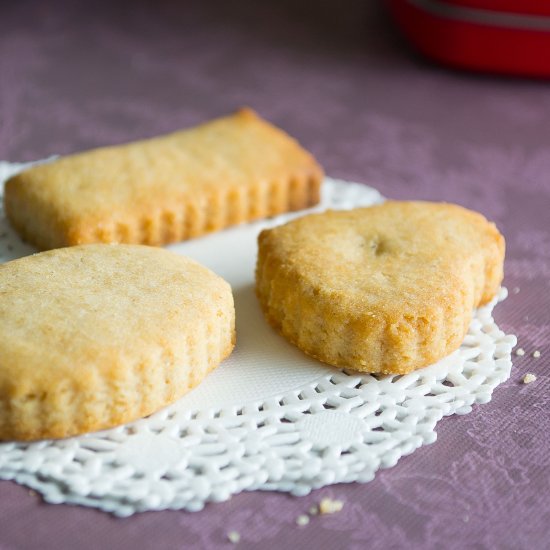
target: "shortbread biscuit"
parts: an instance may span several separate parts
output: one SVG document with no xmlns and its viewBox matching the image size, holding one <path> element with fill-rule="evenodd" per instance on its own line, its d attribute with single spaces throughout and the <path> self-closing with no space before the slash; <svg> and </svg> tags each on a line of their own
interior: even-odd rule
<svg viewBox="0 0 550 550">
<path fill-rule="evenodd" d="M 496 293 L 503 277 L 504 239 L 495 226 L 479 214 L 455 205 L 420 202 L 386 202 L 372 207 L 307 216 L 260 234 L 256 281 L 257 295 L 268 321 L 290 341 L 310 355 L 332 365 L 372 373 L 406 373 L 433 363 L 459 347 L 468 329 L 474 308 L 489 301 Z"/>
<path fill-rule="evenodd" d="M 34 166 L 10 179 L 5 188 L 5 210 L 11 223 L 24 239 L 41 249 L 45 249 L 99 242 L 160 245 L 202 235 L 228 226 L 310 206 L 318 202 L 323 171 L 312 156 L 287 134 L 263 120 L 249 109 L 242 109 L 233 115 L 204 124 L 195 128 L 148 140 L 71 155 L 52 162 Z"/>
<path fill-rule="evenodd" d="M 153 247 L 126 245 L 84 245 L 45 252 L 0 265 L 0 440 L 32 440 L 46 438 L 59 438 L 112 427 L 150 414 L 176 400 L 197 384 L 231 352 L 235 341 L 233 300 L 230 287 L 224 280 L 193 260 Z"/>
</svg>

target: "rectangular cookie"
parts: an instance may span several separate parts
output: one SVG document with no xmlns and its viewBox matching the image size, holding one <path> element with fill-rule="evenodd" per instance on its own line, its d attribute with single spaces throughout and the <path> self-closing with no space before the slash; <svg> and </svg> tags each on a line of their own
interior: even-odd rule
<svg viewBox="0 0 550 550">
<path fill-rule="evenodd" d="M 242 109 L 232 115 L 168 135 L 123 145 L 101 148 L 69 156 L 30 168 L 8 180 L 5 187 L 4 202 L 8 219 L 24 239 L 41 249 L 47 249 L 89 243 L 123 243 L 161 245 L 198 236 L 233 225 L 311 206 L 318 202 L 323 172 L 317 161 L 290 136 L 262 119 L 250 109 Z"/>
</svg>

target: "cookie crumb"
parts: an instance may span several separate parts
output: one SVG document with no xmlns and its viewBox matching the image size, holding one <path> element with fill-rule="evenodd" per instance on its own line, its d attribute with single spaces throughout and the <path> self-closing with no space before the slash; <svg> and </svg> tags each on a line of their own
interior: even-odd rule
<svg viewBox="0 0 550 550">
<path fill-rule="evenodd" d="M 525 374 L 522 380 L 524 384 L 528 384 L 533 382 L 537 379 L 535 375 L 530 373 L 526 373 L 528 374 Z"/>
<path fill-rule="evenodd" d="M 308 511 L 309 515 L 314 516 L 318 515 L 319 511 L 318 507 L 315 505 L 314 505 L 310 507 Z"/>
<path fill-rule="evenodd" d="M 235 531 L 231 531 L 227 533 L 227 538 L 231 543 L 236 544 L 240 541 L 241 537 L 239 532 Z"/>
<path fill-rule="evenodd" d="M 517 349 L 515 353 L 516 353 L 517 356 L 524 356 L 525 354 L 525 350 L 521 347 Z"/>
<path fill-rule="evenodd" d="M 38 494 L 34 489 L 33 491 L 32 489 L 28 491 L 28 495 L 32 497 L 38 496 L 36 495 Z"/>
<path fill-rule="evenodd" d="M 535 358 L 540 358 L 541 356 L 541 352 L 539 350 L 535 350 L 532 355 L 534 359 Z"/>
<path fill-rule="evenodd" d="M 296 524 L 300 526 L 304 526 L 308 524 L 310 521 L 310 519 L 308 515 L 302 514 L 296 518 Z"/>
<path fill-rule="evenodd" d="M 516 286 L 517 287 L 514 287 L 512 291 L 514 295 L 515 294 L 518 294 L 520 292 L 520 288 Z"/>
<path fill-rule="evenodd" d="M 319 510 L 320 514 L 332 514 L 341 511 L 344 505 L 344 502 L 340 500 L 335 500 L 328 498 L 323 498 L 319 505 Z"/>
</svg>

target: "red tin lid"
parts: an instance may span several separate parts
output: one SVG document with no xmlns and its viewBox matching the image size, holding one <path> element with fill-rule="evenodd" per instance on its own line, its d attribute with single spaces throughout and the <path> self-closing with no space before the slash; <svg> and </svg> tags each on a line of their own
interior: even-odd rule
<svg viewBox="0 0 550 550">
<path fill-rule="evenodd" d="M 461 6 L 479 10 L 487 10 L 493 12 L 503 12 L 512 14 L 535 15 L 550 16 L 550 2 L 543 0 L 441 0 L 441 2 L 457 6 Z"/>
</svg>

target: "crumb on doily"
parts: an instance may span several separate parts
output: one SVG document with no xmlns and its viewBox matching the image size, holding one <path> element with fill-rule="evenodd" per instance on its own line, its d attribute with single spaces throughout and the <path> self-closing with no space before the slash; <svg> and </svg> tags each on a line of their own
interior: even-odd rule
<svg viewBox="0 0 550 550">
<path fill-rule="evenodd" d="M 315 505 L 314 505 L 310 507 L 308 511 L 309 515 L 314 516 L 318 515 L 319 511 L 318 507 Z"/>
<path fill-rule="evenodd" d="M 523 376 L 522 380 L 524 384 L 528 384 L 534 382 L 537 378 L 534 374 L 530 373 L 528 373 Z"/>
<path fill-rule="evenodd" d="M 339 512 L 343 509 L 344 502 L 340 500 L 334 500 L 330 498 L 323 498 L 319 504 L 319 510 L 320 514 L 331 514 Z"/>
<path fill-rule="evenodd" d="M 535 350 L 532 354 L 533 358 L 540 358 L 541 356 L 541 352 L 539 350 Z"/>
<path fill-rule="evenodd" d="M 240 541 L 241 537 L 239 532 L 235 531 L 231 531 L 227 533 L 227 538 L 231 543 L 236 544 Z"/>
<path fill-rule="evenodd" d="M 303 515 L 299 515 L 296 519 L 296 524 L 300 526 L 304 526 L 308 524 L 309 524 L 310 520 L 309 516 L 305 514 L 301 514 Z"/>
<path fill-rule="evenodd" d="M 515 352 L 516 355 L 519 356 L 523 356 L 525 355 L 525 351 L 524 349 L 520 347 Z"/>
</svg>

